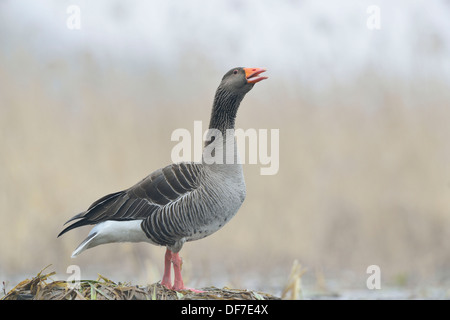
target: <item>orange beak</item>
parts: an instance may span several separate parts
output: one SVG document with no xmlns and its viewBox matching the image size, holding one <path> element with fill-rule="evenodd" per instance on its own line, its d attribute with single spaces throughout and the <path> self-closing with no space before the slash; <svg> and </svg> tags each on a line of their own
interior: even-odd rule
<svg viewBox="0 0 450 320">
<path fill-rule="evenodd" d="M 252 83 L 253 84 L 268 78 L 269 77 L 261 77 L 258 75 L 266 71 L 266 69 L 260 68 L 243 68 L 245 72 L 247 81 L 248 83 Z"/>
</svg>

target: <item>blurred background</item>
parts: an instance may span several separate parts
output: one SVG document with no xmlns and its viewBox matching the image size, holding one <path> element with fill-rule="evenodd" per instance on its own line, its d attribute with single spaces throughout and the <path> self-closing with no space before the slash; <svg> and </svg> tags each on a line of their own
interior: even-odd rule
<svg viewBox="0 0 450 320">
<path fill-rule="evenodd" d="M 280 129 L 280 166 L 276 176 L 260 176 L 260 165 L 244 165 L 248 196 L 237 216 L 219 232 L 203 240 L 186 244 L 181 254 L 184 259 L 183 271 L 188 286 L 230 286 L 266 290 L 278 295 L 287 280 L 294 259 L 307 269 L 303 283 L 305 290 L 366 290 L 367 266 L 380 266 L 382 288 L 393 287 L 417 288 L 448 287 L 450 280 L 450 9 L 449 1 L 310 1 L 224 1 L 112 1 L 0 0 L 0 278 L 9 288 L 48 265 L 64 280 L 68 265 L 78 264 L 84 278 L 97 278 L 97 273 L 115 280 L 144 284 L 159 281 L 163 271 L 164 248 L 143 244 L 113 244 L 92 248 L 73 260 L 69 256 L 91 229 L 85 226 L 56 239 L 65 222 L 105 194 L 128 188 L 156 169 L 171 162 L 171 133 L 178 128 L 193 129 L 194 119 L 208 123 L 214 93 L 224 73 L 234 66 L 267 67 L 269 79 L 257 84 L 242 103 L 237 120 L 237 128 Z M 69 29 L 73 11 L 67 11 L 72 4 L 79 8 L 80 28 Z M 374 12 L 367 9 L 373 4 L 379 9 L 379 29 L 369 28 Z"/>
</svg>

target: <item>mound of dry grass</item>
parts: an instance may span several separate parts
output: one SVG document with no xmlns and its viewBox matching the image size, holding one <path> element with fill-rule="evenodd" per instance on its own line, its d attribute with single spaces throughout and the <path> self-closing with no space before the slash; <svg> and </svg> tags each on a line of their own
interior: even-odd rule
<svg viewBox="0 0 450 320">
<path fill-rule="evenodd" d="M 244 289 L 237 289 L 209 287 L 201 288 L 205 292 L 197 293 L 188 290 L 180 291 L 171 290 L 166 288 L 159 283 L 156 283 L 145 286 L 132 285 L 129 283 L 116 283 L 109 279 L 100 275 L 97 280 L 82 280 L 75 284 L 67 281 L 49 281 L 56 272 L 44 273 L 44 269 L 31 279 L 23 280 L 5 295 L 1 300 L 279 300 L 280 298 L 267 293 Z"/>
</svg>

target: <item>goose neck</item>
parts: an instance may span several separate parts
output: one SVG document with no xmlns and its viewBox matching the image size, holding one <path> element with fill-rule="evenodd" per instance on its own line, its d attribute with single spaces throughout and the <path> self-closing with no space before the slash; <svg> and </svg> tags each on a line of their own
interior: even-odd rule
<svg viewBox="0 0 450 320">
<path fill-rule="evenodd" d="M 217 90 L 214 100 L 209 127 L 209 129 L 216 129 L 221 131 L 224 136 L 227 129 L 234 129 L 235 125 L 236 114 L 243 97 L 233 93 L 220 87 Z"/>
</svg>

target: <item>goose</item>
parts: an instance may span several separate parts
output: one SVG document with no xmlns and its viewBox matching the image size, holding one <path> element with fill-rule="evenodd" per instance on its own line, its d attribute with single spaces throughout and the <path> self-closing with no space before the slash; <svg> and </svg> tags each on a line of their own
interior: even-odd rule
<svg viewBox="0 0 450 320">
<path fill-rule="evenodd" d="M 58 237 L 75 228 L 94 224 L 88 235 L 72 253 L 73 258 L 86 250 L 103 244 L 121 242 L 143 242 L 166 247 L 163 278 L 160 283 L 167 288 L 178 291 L 187 289 L 197 291 L 184 286 L 181 271 L 182 262 L 179 252 L 185 242 L 197 240 L 210 235 L 220 229 L 237 213 L 247 195 L 242 166 L 239 160 L 235 143 L 232 161 L 225 159 L 231 150 L 226 148 L 229 142 L 235 142 L 234 129 L 236 116 L 240 104 L 247 92 L 251 90 L 255 84 L 268 78 L 260 75 L 267 69 L 238 67 L 230 70 L 224 75 L 215 93 L 209 127 L 214 134 L 208 136 L 204 145 L 204 150 L 201 162 L 185 162 L 173 163 L 155 171 L 128 189 L 106 195 L 90 205 L 87 210 L 76 215 L 65 223 L 73 222 L 61 231 Z M 207 161 L 208 154 L 214 156 L 222 154 L 223 161 Z M 174 271 L 174 282 L 172 286 L 171 269 L 172 264 Z M 211 153 L 206 153 L 207 148 Z"/>
</svg>

